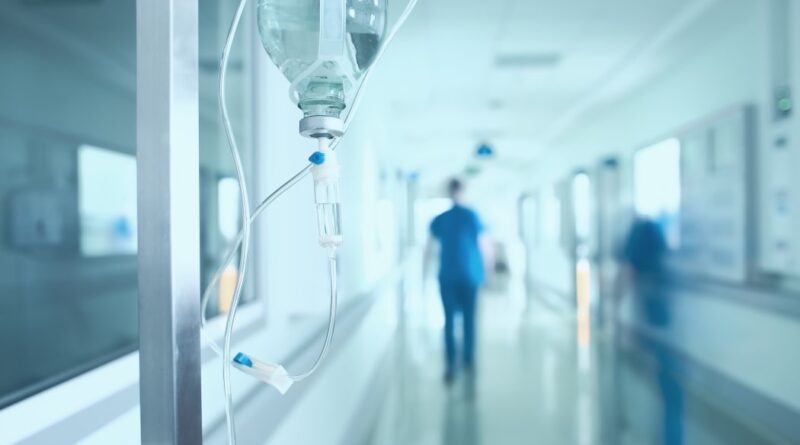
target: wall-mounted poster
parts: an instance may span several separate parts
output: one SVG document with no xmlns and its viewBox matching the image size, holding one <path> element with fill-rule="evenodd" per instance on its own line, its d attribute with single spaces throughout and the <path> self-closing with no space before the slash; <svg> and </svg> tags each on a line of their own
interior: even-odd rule
<svg viewBox="0 0 800 445">
<path fill-rule="evenodd" d="M 748 181 L 750 152 L 749 147 L 749 121 L 747 108 L 740 108 L 723 114 L 687 132 L 682 135 L 681 188 L 682 192 L 680 229 L 682 238 L 680 250 L 681 268 L 690 273 L 716 279 L 741 283 L 747 279 L 748 257 L 751 251 L 747 234 L 748 218 Z"/>
</svg>

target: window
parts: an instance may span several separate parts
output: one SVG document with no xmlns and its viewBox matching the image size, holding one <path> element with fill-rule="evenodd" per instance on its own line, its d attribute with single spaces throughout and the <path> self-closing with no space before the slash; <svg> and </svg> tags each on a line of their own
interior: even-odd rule
<svg viewBox="0 0 800 445">
<path fill-rule="evenodd" d="M 116 152 L 83 144 L 78 150 L 78 199 L 80 230 L 80 250 L 83 256 L 136 255 L 137 246 L 136 158 L 130 154 Z"/>
<path fill-rule="evenodd" d="M 241 226 L 239 189 L 224 130 L 220 118 L 217 98 L 218 90 L 219 59 L 230 22 L 238 1 L 199 0 L 199 19 L 200 23 L 199 46 L 200 161 L 201 219 L 201 287 L 205 288 L 222 263 L 238 234 Z M 250 97 L 251 49 L 253 29 L 249 16 L 253 11 L 248 7 L 231 51 L 226 87 L 229 111 L 231 122 L 246 170 L 253 165 L 251 128 L 249 124 L 252 115 Z M 217 298 L 211 298 L 206 316 L 213 317 L 225 312 L 230 304 L 232 289 L 239 271 L 238 260 L 234 260 L 226 269 L 215 294 Z M 255 297 L 252 284 L 249 279 L 243 290 L 242 301 L 243 305 Z M 250 190 L 256 190 L 255 176 L 246 171 Z M 251 205 L 256 206 L 260 197 L 251 196 Z"/>
<path fill-rule="evenodd" d="M 680 244 L 680 233 L 679 222 L 681 198 L 681 173 L 680 166 L 681 147 L 678 139 L 670 139 L 660 143 L 640 149 L 634 156 L 633 172 L 634 176 L 634 206 L 637 216 L 656 221 L 662 228 L 670 248 L 677 249 Z"/>
<path fill-rule="evenodd" d="M 592 185 L 588 174 L 584 173 L 579 173 L 573 177 L 572 186 L 572 195 L 575 226 L 575 233 L 578 244 L 583 244 L 588 242 L 592 234 L 593 223 L 592 212 L 593 208 Z"/>
<path fill-rule="evenodd" d="M 135 0 L 108 2 L 3 2 L 0 13 L 0 85 L 0 167 L 0 349 L 0 408 L 17 401 L 131 351 L 137 348 L 136 185 L 135 181 L 136 53 Z"/>
<path fill-rule="evenodd" d="M 237 236 L 241 226 L 241 204 L 237 179 L 231 178 L 223 178 L 218 181 L 217 189 L 218 211 L 218 224 L 220 233 L 227 242 L 233 242 Z"/>
<path fill-rule="evenodd" d="M 136 0 L 112 2 L 89 1 L 57 2 L 21 1 L 3 2 L 0 12 L 0 84 L 13 87 L 0 88 L 0 312 L 0 404 L 1 408 L 135 350 L 138 342 L 136 176 Z M 224 256 L 239 227 L 238 194 L 217 107 L 217 67 L 219 55 L 237 1 L 200 0 L 200 118 L 202 286 L 206 284 Z M 250 69 L 251 21 L 245 19 L 233 49 L 227 94 L 234 128 L 248 166 L 250 162 Z M 221 312 L 224 290 L 209 308 L 209 316 Z M 235 277 L 238 264 L 234 264 L 224 283 Z"/>
</svg>

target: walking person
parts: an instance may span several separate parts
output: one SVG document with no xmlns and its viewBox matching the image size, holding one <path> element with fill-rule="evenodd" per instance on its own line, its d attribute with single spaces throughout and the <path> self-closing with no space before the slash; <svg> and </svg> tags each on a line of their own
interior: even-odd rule
<svg viewBox="0 0 800 445">
<path fill-rule="evenodd" d="M 639 217 L 633 224 L 625 241 L 623 270 L 632 286 L 633 295 L 635 299 L 636 317 L 639 322 L 651 329 L 666 329 L 671 323 L 671 311 L 670 278 L 665 264 L 668 251 L 668 245 L 662 229 L 655 221 Z M 682 445 L 684 441 L 684 392 L 676 376 L 680 374 L 680 363 L 662 340 L 643 336 L 640 343 L 646 353 L 650 356 L 655 367 L 655 373 L 664 407 L 664 412 L 661 437 L 663 445 Z"/>
<path fill-rule="evenodd" d="M 476 212 L 464 205 L 464 185 L 459 179 L 451 179 L 448 185 L 448 192 L 453 204 L 451 208 L 434 219 L 430 226 L 431 237 L 426 248 L 426 262 L 432 254 L 433 239 L 440 245 L 440 267 L 438 278 L 445 319 L 444 334 L 446 361 L 445 382 L 449 384 L 455 378 L 457 349 L 456 345 L 454 320 L 456 313 L 461 312 L 463 321 L 463 341 L 462 350 L 463 364 L 466 369 L 472 369 L 474 362 L 476 311 L 478 289 L 485 279 L 484 260 L 488 258 L 483 225 Z"/>
</svg>

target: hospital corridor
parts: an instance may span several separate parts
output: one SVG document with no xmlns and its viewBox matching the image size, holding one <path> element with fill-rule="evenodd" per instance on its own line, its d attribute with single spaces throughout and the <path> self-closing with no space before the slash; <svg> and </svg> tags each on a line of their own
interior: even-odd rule
<svg viewBox="0 0 800 445">
<path fill-rule="evenodd" d="M 0 445 L 800 445 L 800 110 L 800 0 L 29 0 L 0 1 Z"/>
<path fill-rule="evenodd" d="M 665 415 L 654 368 L 641 353 L 619 347 L 610 333 L 598 333 L 585 344 L 579 342 L 578 325 L 573 312 L 538 299 L 526 302 L 519 292 L 488 294 L 483 301 L 480 347 L 481 366 L 444 391 L 430 391 L 441 382 L 441 366 L 430 366 L 441 357 L 440 322 L 433 307 L 425 308 L 423 301 L 407 302 L 406 306 L 430 315 L 409 318 L 392 358 L 394 383 L 390 387 L 374 430 L 366 443 L 385 445 L 404 444 L 517 444 L 540 443 L 599 444 L 631 444 L 660 443 L 659 426 Z M 687 380 L 681 390 L 686 401 L 681 415 L 684 419 L 686 443 L 719 444 L 759 444 L 784 443 L 756 424 L 741 420 L 747 414 L 734 405 L 727 406 L 707 397 L 702 382 Z"/>
</svg>

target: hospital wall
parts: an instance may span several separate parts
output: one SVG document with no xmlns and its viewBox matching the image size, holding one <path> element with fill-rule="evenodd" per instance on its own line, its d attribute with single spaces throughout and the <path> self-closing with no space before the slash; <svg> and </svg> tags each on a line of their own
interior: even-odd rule
<svg viewBox="0 0 800 445">
<path fill-rule="evenodd" d="M 661 69 L 634 88 L 610 100 L 601 100 L 566 133 L 556 139 L 536 171 L 536 180 L 530 184 L 531 190 L 551 190 L 555 184 L 579 170 L 596 166 L 604 159 L 615 157 L 621 161 L 622 200 L 623 211 L 631 216 L 633 206 L 630 161 L 635 150 L 676 135 L 682 128 L 731 107 L 750 106 L 756 110 L 756 134 L 763 134 L 771 108 L 769 81 L 769 25 L 764 2 L 737 2 L 735 6 L 713 18 L 725 26 L 716 27 L 693 45 L 680 45 L 680 36 L 675 37 L 682 52 L 678 57 L 664 58 L 675 62 Z M 800 338 L 800 320 L 792 312 L 734 298 L 735 291 L 730 286 L 717 286 L 710 283 L 701 290 L 681 291 L 674 296 L 673 322 L 669 329 L 655 331 L 657 335 L 690 359 L 728 379 L 795 411 L 800 411 L 800 384 L 795 377 L 800 373 L 800 356 L 794 354 L 796 338 Z M 535 249 L 529 271 L 541 287 L 568 300 L 572 299 L 571 260 L 557 237 L 546 240 Z M 629 305 L 623 309 L 623 324 L 637 330 L 655 330 L 632 317 Z M 686 29 L 686 36 L 702 35 L 703 29 Z M 757 140 L 757 159 L 764 140 Z M 757 294 L 773 294 L 778 291 L 753 291 Z M 643 62 L 659 63 L 657 57 Z"/>
</svg>

